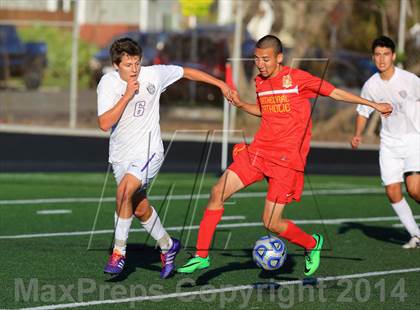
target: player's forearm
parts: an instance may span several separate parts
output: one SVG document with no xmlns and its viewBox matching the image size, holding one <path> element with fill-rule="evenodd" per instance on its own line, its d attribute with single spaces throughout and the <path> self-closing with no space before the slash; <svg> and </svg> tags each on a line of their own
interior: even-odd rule
<svg viewBox="0 0 420 310">
<path fill-rule="evenodd" d="M 335 88 L 329 96 L 334 99 L 337 100 L 355 104 L 359 104 L 369 106 L 376 109 L 376 108 L 378 104 L 374 102 L 370 101 L 358 96 L 351 93 L 338 88 Z"/>
<path fill-rule="evenodd" d="M 258 105 L 241 101 L 237 103 L 236 102 L 235 106 L 240 109 L 252 115 L 259 116 L 259 117 L 262 115 Z"/>
<path fill-rule="evenodd" d="M 361 136 L 366 126 L 367 122 L 367 118 L 359 114 L 358 114 L 356 119 L 355 126 L 355 130 L 354 135 L 357 136 Z"/>
<path fill-rule="evenodd" d="M 124 111 L 126 106 L 130 100 L 127 96 L 123 96 L 112 109 L 109 110 L 98 117 L 98 124 L 100 129 L 104 131 L 108 131 L 109 130 L 117 123 Z"/>
<path fill-rule="evenodd" d="M 223 81 L 216 78 L 202 71 L 191 68 L 182 68 L 184 69 L 184 73 L 183 77 L 190 80 L 202 82 L 214 85 L 220 88 L 224 87 L 225 83 Z"/>
</svg>

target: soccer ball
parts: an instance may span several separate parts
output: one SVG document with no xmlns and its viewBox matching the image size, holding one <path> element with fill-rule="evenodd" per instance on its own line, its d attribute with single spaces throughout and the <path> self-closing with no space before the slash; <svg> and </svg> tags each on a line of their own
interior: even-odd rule
<svg viewBox="0 0 420 310">
<path fill-rule="evenodd" d="M 266 235 L 257 240 L 254 247 L 253 252 L 253 258 L 255 263 L 260 267 L 266 270 L 276 270 L 280 268 L 284 263 L 286 259 L 287 253 L 286 248 L 284 242 L 280 239 L 274 236 L 270 235 Z"/>
</svg>

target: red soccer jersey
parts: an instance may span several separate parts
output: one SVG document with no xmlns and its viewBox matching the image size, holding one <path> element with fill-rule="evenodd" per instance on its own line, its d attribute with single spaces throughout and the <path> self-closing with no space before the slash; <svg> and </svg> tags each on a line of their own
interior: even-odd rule
<svg viewBox="0 0 420 310">
<path fill-rule="evenodd" d="M 299 69 L 294 69 L 284 66 L 281 71 L 275 77 L 268 79 L 264 79 L 259 75 L 255 78 L 257 98 L 257 104 L 259 105 L 262 115 L 260 127 L 248 149 L 252 153 L 272 161 L 280 165 L 300 171 L 304 171 L 306 160 L 310 147 L 311 129 L 312 123 L 310 118 L 311 108 L 309 98 L 314 98 L 319 94 L 325 96 L 329 96 L 335 87 L 328 82 Z"/>
</svg>

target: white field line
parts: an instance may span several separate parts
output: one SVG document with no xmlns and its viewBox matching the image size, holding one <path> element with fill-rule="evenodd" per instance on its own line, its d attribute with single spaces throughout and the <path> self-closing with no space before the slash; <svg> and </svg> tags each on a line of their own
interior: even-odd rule
<svg viewBox="0 0 420 310">
<path fill-rule="evenodd" d="M 393 221 L 399 221 L 399 219 L 396 215 L 391 217 L 379 217 L 357 218 L 345 218 L 317 220 L 295 220 L 294 222 L 299 225 L 312 224 L 336 225 L 348 222 L 370 222 Z M 114 232 L 111 228 L 106 230 L 88 231 L 60 232 L 54 233 L 23 234 L 17 235 L 0 235 L 0 240 L 5 239 L 15 239 L 36 238 L 51 237 L 74 236 L 78 236 L 94 234 L 110 234 Z M 245 223 L 219 224 L 217 228 L 231 228 L 250 227 L 254 227 L 263 226 L 262 222 L 249 222 Z M 166 230 L 169 231 L 194 230 L 198 229 L 200 225 L 192 225 L 183 227 L 181 226 L 167 227 Z M 133 232 L 145 232 L 145 229 L 130 229 L 130 233 Z M 420 219 L 420 215 L 418 215 L 413 217 L 417 218 L 415 219 Z"/>
<path fill-rule="evenodd" d="M 238 215 L 240 216 L 222 216 L 221 220 L 223 221 L 224 220 L 228 221 L 231 220 L 244 220 L 247 218 L 244 216 Z"/>
<path fill-rule="evenodd" d="M 49 204 L 72 203 L 82 203 L 99 202 L 101 198 L 87 197 L 82 198 L 56 198 L 34 199 L 4 200 L 0 200 L 0 205 L 20 205 Z M 303 196 L 316 195 L 339 195 L 362 194 L 373 194 L 384 193 L 383 188 L 354 188 L 352 189 L 317 189 L 313 191 L 303 191 Z M 184 195 L 173 195 L 169 197 L 172 200 L 204 199 L 209 199 L 209 194 L 192 195 L 186 194 Z M 233 196 L 233 198 L 252 198 L 265 197 L 267 192 L 249 192 L 247 193 L 238 193 Z M 165 195 L 151 195 L 148 199 L 157 201 L 165 199 Z M 102 198 L 102 202 L 115 202 L 115 197 L 106 197 Z"/>
<path fill-rule="evenodd" d="M 38 307 L 20 308 L 22 310 L 49 310 L 73 308 L 84 307 L 108 304 L 117 304 L 133 302 L 153 301 L 151 300 L 159 301 L 176 298 L 214 294 L 246 290 L 252 290 L 256 289 L 254 285 L 248 285 L 243 285 L 219 288 L 219 289 L 198 290 L 186 292 L 171 293 L 163 295 L 139 296 L 119 299 L 97 300 L 92 301 L 50 305 L 46 305 Z M 329 276 L 317 278 L 318 283 L 337 281 L 343 279 L 356 279 L 397 274 L 411 273 L 420 271 L 420 267 L 415 268 L 391 270 L 352 274 L 333 276 Z M 272 282 L 272 284 L 276 284 L 281 286 L 292 285 L 303 285 L 304 280 L 293 280 L 291 281 L 286 281 Z"/>
<path fill-rule="evenodd" d="M 68 214 L 72 213 L 72 210 L 68 209 L 56 209 L 52 210 L 39 210 L 35 212 L 39 215 L 43 215 L 60 214 Z"/>
</svg>

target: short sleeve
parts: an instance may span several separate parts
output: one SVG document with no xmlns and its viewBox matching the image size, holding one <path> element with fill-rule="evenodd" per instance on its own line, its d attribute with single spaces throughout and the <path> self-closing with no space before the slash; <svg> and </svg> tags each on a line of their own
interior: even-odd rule
<svg viewBox="0 0 420 310">
<path fill-rule="evenodd" d="M 356 111 L 362 116 L 366 117 L 364 118 L 369 118 L 370 114 L 375 110 L 373 108 L 365 105 L 360 105 L 360 103 L 357 107 Z M 373 101 L 373 99 L 369 91 L 369 88 L 367 83 L 365 83 L 362 89 L 361 93 L 361 97 L 368 100 Z"/>
<path fill-rule="evenodd" d="M 307 72 L 299 70 L 300 79 L 302 91 L 303 95 L 308 98 L 313 98 L 319 95 L 325 96 L 329 96 L 336 87 L 327 81 L 315 76 L 314 76 Z"/>
<path fill-rule="evenodd" d="M 103 114 L 109 110 L 114 106 L 116 102 L 115 101 L 116 97 L 115 96 L 115 92 L 113 92 L 113 87 L 112 82 L 108 75 L 104 75 L 106 76 L 103 76 L 99 83 L 97 87 L 97 102 L 98 116 L 102 115 Z"/>
<path fill-rule="evenodd" d="M 163 91 L 169 86 L 174 83 L 178 80 L 182 78 L 184 74 L 184 70 L 181 66 L 171 65 L 155 65 L 154 67 L 157 73 L 158 77 L 162 87 L 162 91 Z"/>
</svg>

